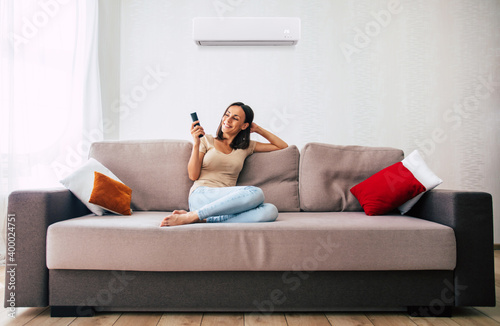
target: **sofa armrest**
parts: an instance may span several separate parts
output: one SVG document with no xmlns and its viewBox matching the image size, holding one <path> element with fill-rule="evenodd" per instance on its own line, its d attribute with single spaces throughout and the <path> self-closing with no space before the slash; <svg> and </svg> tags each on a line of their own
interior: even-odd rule
<svg viewBox="0 0 500 326">
<path fill-rule="evenodd" d="M 457 249 L 457 262 L 454 279 L 455 285 L 455 306 L 495 306 L 495 294 L 493 232 L 493 219 L 492 198 L 490 194 L 482 192 L 471 192 L 447 190 L 433 190 L 426 193 L 412 209 L 408 214 L 409 215 L 432 221 L 449 226 L 454 229 Z"/>
<path fill-rule="evenodd" d="M 10 193 L 8 201 L 7 244 L 6 267 L 6 281 L 4 307 L 43 307 L 48 306 L 48 270 L 46 266 L 46 235 L 48 226 L 53 223 L 67 219 L 88 214 L 91 212 L 68 190 L 64 188 L 18 191 Z"/>
</svg>

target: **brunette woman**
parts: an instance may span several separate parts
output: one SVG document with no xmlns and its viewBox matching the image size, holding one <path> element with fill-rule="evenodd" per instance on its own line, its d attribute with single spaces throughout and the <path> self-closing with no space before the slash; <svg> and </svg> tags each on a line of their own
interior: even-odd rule
<svg viewBox="0 0 500 326">
<path fill-rule="evenodd" d="M 243 103 L 237 102 L 230 105 L 225 111 L 218 128 L 216 137 L 206 134 L 198 122 L 193 122 L 191 126 L 191 132 L 194 144 L 188 166 L 189 178 L 194 181 L 189 197 L 189 212 L 182 210 L 176 210 L 170 215 L 163 219 L 160 226 L 171 226 L 201 222 L 247 223 L 252 222 L 272 222 L 278 217 L 278 209 L 272 204 L 264 202 L 264 194 L 260 188 L 252 186 L 236 186 L 237 180 L 246 158 L 254 152 L 268 152 L 286 148 L 288 144 L 277 136 L 254 123 L 254 114 L 252 109 Z M 250 140 L 250 135 L 253 131 L 268 140 L 268 144 Z"/>
</svg>

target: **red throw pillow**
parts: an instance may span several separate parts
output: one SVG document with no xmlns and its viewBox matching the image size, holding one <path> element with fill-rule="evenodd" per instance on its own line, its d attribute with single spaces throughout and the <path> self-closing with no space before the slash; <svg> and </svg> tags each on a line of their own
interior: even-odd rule
<svg viewBox="0 0 500 326">
<path fill-rule="evenodd" d="M 360 183 L 350 189 L 351 193 L 356 197 L 367 215 L 381 215 L 391 211 L 417 195 L 427 190 L 402 163 L 398 162 L 376 173 L 367 179 Z"/>
</svg>

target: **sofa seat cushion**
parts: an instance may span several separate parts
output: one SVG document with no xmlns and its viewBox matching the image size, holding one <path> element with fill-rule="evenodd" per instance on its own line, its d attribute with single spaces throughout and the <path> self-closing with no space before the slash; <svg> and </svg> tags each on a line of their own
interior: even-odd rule
<svg viewBox="0 0 500 326">
<path fill-rule="evenodd" d="M 456 248 L 454 231 L 447 226 L 412 217 L 391 215 L 379 216 L 368 216 L 361 212 L 331 212 L 327 213 L 301 212 L 281 213 L 275 222 L 248 224 L 210 224 L 202 223 L 166 228 L 158 227 L 167 212 L 136 212 L 131 216 L 85 216 L 55 223 L 49 227 L 47 237 L 47 268 L 52 269 L 158 271 L 328 271 L 418 270 L 453 270 L 456 263 Z"/>
</svg>

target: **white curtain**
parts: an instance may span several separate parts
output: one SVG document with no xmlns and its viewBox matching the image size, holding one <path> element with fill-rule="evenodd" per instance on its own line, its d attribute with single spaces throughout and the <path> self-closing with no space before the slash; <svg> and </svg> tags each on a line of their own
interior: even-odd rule
<svg viewBox="0 0 500 326">
<path fill-rule="evenodd" d="M 5 257 L 5 234 L 8 194 L 15 190 L 62 186 L 58 181 L 86 160 L 90 143 L 102 139 L 101 103 L 97 50 L 98 0 L 79 1 L 75 0 L 0 0 L 0 46 L 1 50 L 0 73 L 0 218 L 2 223 L 0 253 L 3 264 Z"/>
</svg>

